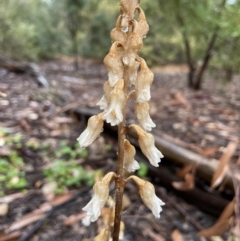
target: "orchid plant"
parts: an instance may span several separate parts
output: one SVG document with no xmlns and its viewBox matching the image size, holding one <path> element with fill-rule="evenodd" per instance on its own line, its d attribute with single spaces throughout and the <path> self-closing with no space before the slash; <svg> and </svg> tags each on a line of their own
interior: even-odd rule
<svg viewBox="0 0 240 241">
<path fill-rule="evenodd" d="M 128 174 L 140 168 L 139 164 L 134 158 L 136 152 L 135 147 L 131 144 L 126 135 L 130 129 L 133 129 L 137 135 L 139 145 L 143 153 L 152 165 L 157 167 L 163 155 L 155 146 L 154 136 L 147 132 L 156 126 L 149 115 L 149 101 L 151 97 L 150 88 L 154 78 L 154 75 L 148 67 L 144 59 L 138 56 L 138 53 L 141 49 L 143 45 L 143 38 L 147 35 L 149 28 L 144 12 L 140 6 L 140 0 L 121 0 L 120 5 L 120 14 L 117 20 L 115 28 L 111 31 L 110 36 L 113 42 L 109 52 L 104 59 L 104 64 L 108 71 L 108 78 L 103 87 L 104 95 L 97 104 L 103 112 L 99 114 L 91 117 L 88 121 L 87 127 L 79 137 L 78 139 L 81 149 L 89 146 L 100 134 L 103 130 L 104 120 L 112 126 L 118 126 L 118 148 L 117 171 L 108 173 L 100 181 L 96 182 L 93 188 L 93 196 L 89 203 L 82 209 L 87 212 L 83 221 L 84 225 L 88 225 L 98 219 L 101 213 L 101 209 L 105 206 L 109 197 L 109 186 L 111 181 L 115 180 L 115 195 L 114 197 L 115 205 L 113 209 L 113 231 L 111 235 L 110 227 L 106 227 L 94 240 L 108 241 L 112 238 L 113 241 L 118 241 L 120 232 L 123 195 L 125 185 L 131 180 L 137 184 L 142 201 L 152 212 L 156 218 L 160 218 L 161 206 L 165 204 L 156 196 L 154 187 L 151 183 L 133 175 Z M 138 124 L 126 125 L 126 108 L 127 102 L 133 98 L 135 102 L 135 113 Z M 134 19 L 135 12 L 138 12 L 138 20 Z"/>
</svg>

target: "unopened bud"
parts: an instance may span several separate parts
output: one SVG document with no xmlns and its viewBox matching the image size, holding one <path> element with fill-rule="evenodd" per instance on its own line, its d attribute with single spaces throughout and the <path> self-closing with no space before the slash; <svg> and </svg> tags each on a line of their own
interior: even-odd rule
<svg viewBox="0 0 240 241">
<path fill-rule="evenodd" d="M 122 16 L 120 15 L 117 20 L 116 25 L 116 26 L 110 33 L 110 38 L 111 38 L 113 42 L 118 41 L 124 44 L 125 43 L 127 39 L 127 35 L 125 31 L 122 31 L 121 26 L 121 22 Z"/>
<path fill-rule="evenodd" d="M 95 237 L 94 237 L 93 241 L 109 241 L 110 235 L 110 233 L 109 228 L 105 228 Z"/>
<path fill-rule="evenodd" d="M 134 158 L 136 151 L 133 145 L 131 145 L 129 141 L 126 138 L 124 141 L 124 168 L 129 172 L 134 172 L 140 168 L 139 164 L 138 163 Z"/>
</svg>

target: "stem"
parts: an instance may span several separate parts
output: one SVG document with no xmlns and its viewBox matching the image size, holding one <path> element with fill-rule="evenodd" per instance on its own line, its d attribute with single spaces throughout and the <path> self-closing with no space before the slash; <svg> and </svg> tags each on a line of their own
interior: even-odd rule
<svg viewBox="0 0 240 241">
<path fill-rule="evenodd" d="M 119 236 L 121 220 L 122 204 L 122 200 L 123 196 L 124 188 L 126 181 L 124 178 L 123 172 L 124 150 L 124 142 L 126 134 L 125 122 L 126 120 L 126 106 L 127 100 L 123 108 L 123 121 L 119 124 L 118 129 L 118 150 L 117 171 L 117 176 L 115 179 L 115 190 L 116 194 L 115 199 L 116 197 L 115 212 L 114 224 L 113 237 L 112 235 L 113 241 L 119 241 Z M 126 66 L 124 69 L 124 92 L 127 97 L 128 80 L 129 81 L 128 73 L 128 69 Z"/>
</svg>

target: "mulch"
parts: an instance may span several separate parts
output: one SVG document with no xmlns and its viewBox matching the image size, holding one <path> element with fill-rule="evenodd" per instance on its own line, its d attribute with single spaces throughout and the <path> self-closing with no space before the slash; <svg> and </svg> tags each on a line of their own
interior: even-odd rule
<svg viewBox="0 0 240 241">
<path fill-rule="evenodd" d="M 102 87 L 107 78 L 107 71 L 99 60 L 81 60 L 78 71 L 74 72 L 71 60 L 59 60 L 46 62 L 41 65 L 46 77 L 50 83 L 50 89 L 39 87 L 34 78 L 26 74 L 19 75 L 0 68 L 0 126 L 6 128 L 13 133 L 22 133 L 25 139 L 38 138 L 43 141 L 50 140 L 56 146 L 63 139 L 73 143 L 85 127 L 85 119 L 75 115 L 74 109 L 83 107 L 95 108 L 103 93 Z M 150 103 L 150 114 L 157 127 L 151 132 L 157 135 L 168 135 L 176 141 L 180 141 L 189 149 L 211 158 L 219 159 L 230 141 L 240 139 L 240 80 L 238 75 L 230 82 L 226 82 L 211 75 L 206 75 L 204 81 L 202 90 L 196 92 L 186 88 L 186 81 L 187 75 L 186 66 L 167 66 L 154 69 L 155 77 L 151 90 L 152 96 Z M 156 187 L 157 192 L 166 204 L 159 220 L 154 219 L 139 198 L 136 188 L 130 184 L 126 191 L 131 201 L 131 206 L 123 214 L 123 220 L 125 224 L 125 235 L 124 240 L 169 240 L 174 230 L 179 230 L 186 240 L 199 240 L 196 234 L 198 230 L 188 218 L 178 210 L 184 210 L 185 215 L 192 217 L 201 227 L 209 227 L 217 218 L 202 212 L 197 207 L 190 204 L 175 195 L 173 191 L 167 190 L 163 187 Z M 86 229 L 80 221 L 71 226 L 65 226 L 64 221 L 71 215 L 80 213 L 82 208 L 90 199 L 91 191 L 89 187 L 88 194 L 78 195 L 73 201 L 54 210 L 50 217 L 46 219 L 38 230 L 28 240 L 40 241 L 47 240 L 81 240 L 93 238 L 99 231 L 102 224 L 100 220 Z M 34 192 L 12 202 L 7 216 L 0 218 L 0 228 L 2 228 L 37 208 L 45 199 L 35 184 L 44 177 L 38 174 L 43 167 L 51 163 L 51 159 L 41 157 L 36 153 L 32 153 L 28 150 L 23 150 L 23 157 L 26 164 L 31 171 L 27 172 L 29 183 L 29 190 Z M 99 154 L 94 152 L 94 148 L 90 148 L 89 164 L 83 164 L 101 167 L 106 171 L 110 168 L 115 168 L 115 157 L 116 153 L 114 148 L 107 158 L 108 167 L 102 163 L 98 163 L 94 158 Z M 129 124 L 135 122 L 134 109 L 134 103 L 130 103 L 127 115 Z M 107 135 L 103 135 L 105 143 L 114 146 L 117 142 Z M 240 145 L 232 157 L 232 162 L 239 162 Z M 31 230 L 32 224 L 22 231 L 24 235 Z"/>
</svg>

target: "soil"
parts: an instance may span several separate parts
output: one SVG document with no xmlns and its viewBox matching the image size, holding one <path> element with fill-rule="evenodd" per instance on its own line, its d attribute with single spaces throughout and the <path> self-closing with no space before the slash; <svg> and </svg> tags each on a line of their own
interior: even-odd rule
<svg viewBox="0 0 240 241">
<path fill-rule="evenodd" d="M 19 75 L 0 68 L 0 126 L 7 129 L 11 133 L 21 133 L 26 141 L 34 138 L 44 142 L 51 142 L 52 147 L 58 147 L 61 140 L 67 141 L 70 145 L 74 145 L 76 139 L 84 129 L 86 125 L 86 119 L 75 115 L 74 108 L 96 108 L 96 104 L 103 95 L 102 87 L 107 78 L 107 71 L 99 60 L 80 60 L 78 72 L 73 70 L 72 60 L 63 59 L 43 63 L 41 67 L 50 84 L 50 88 L 46 89 L 39 86 L 34 77 L 26 74 Z M 202 91 L 193 91 L 186 88 L 187 71 L 186 66 L 167 66 L 153 69 L 155 77 L 151 90 L 150 113 L 153 120 L 157 126 L 152 132 L 157 135 L 166 135 L 176 140 L 180 140 L 189 149 L 212 158 L 219 159 L 229 142 L 240 139 L 240 77 L 236 75 L 230 83 L 210 74 L 205 76 Z M 155 240 L 180 240 L 181 234 L 184 240 L 201 240 L 197 235 L 198 230 L 193 223 L 197 223 L 204 228 L 211 226 L 217 219 L 177 196 L 174 192 L 155 183 L 156 192 L 166 204 L 163 208 L 160 219 L 155 219 L 147 208 L 143 205 L 135 186 L 131 183 L 126 190 L 126 195 L 130 198 L 131 204 L 121 216 L 125 224 L 124 241 Z M 81 208 L 91 199 L 91 187 L 80 188 L 70 187 L 77 192 L 73 199 L 61 206 L 57 206 L 33 233 L 28 239 L 21 239 L 25 235 L 30 233 L 37 224 L 33 222 L 20 230 L 21 234 L 19 240 L 43 241 L 48 240 L 91 240 L 101 229 L 103 225 L 101 218 L 87 228 L 82 225 L 81 219 L 69 226 L 63 224 L 71 215 L 82 214 Z M 41 156 L 38 152 L 24 147 L 21 152 L 28 181 L 27 194 L 11 202 L 8 213 L 0 219 L 0 230 L 11 224 L 25 215 L 39 208 L 47 199 L 42 193 L 41 188 L 46 181 L 41 171 L 53 162 L 48 156 Z M 104 173 L 115 168 L 116 150 L 116 139 L 104 133 L 89 149 L 89 156 L 80 163 L 90 170 L 101 167 Z M 127 116 L 129 123 L 135 123 L 134 110 L 134 102 L 129 105 Z M 230 161 L 235 162 L 239 161 L 240 145 Z M 5 196 L 19 191 L 5 189 Z M 107 145 L 112 147 L 110 151 L 102 151 L 102 147 Z M 0 157 L 5 155 L 3 151 L 4 145 L 0 149 Z M 6 234 L 0 233 L 0 239 Z M 150 176 L 144 177 L 152 181 Z"/>
</svg>

